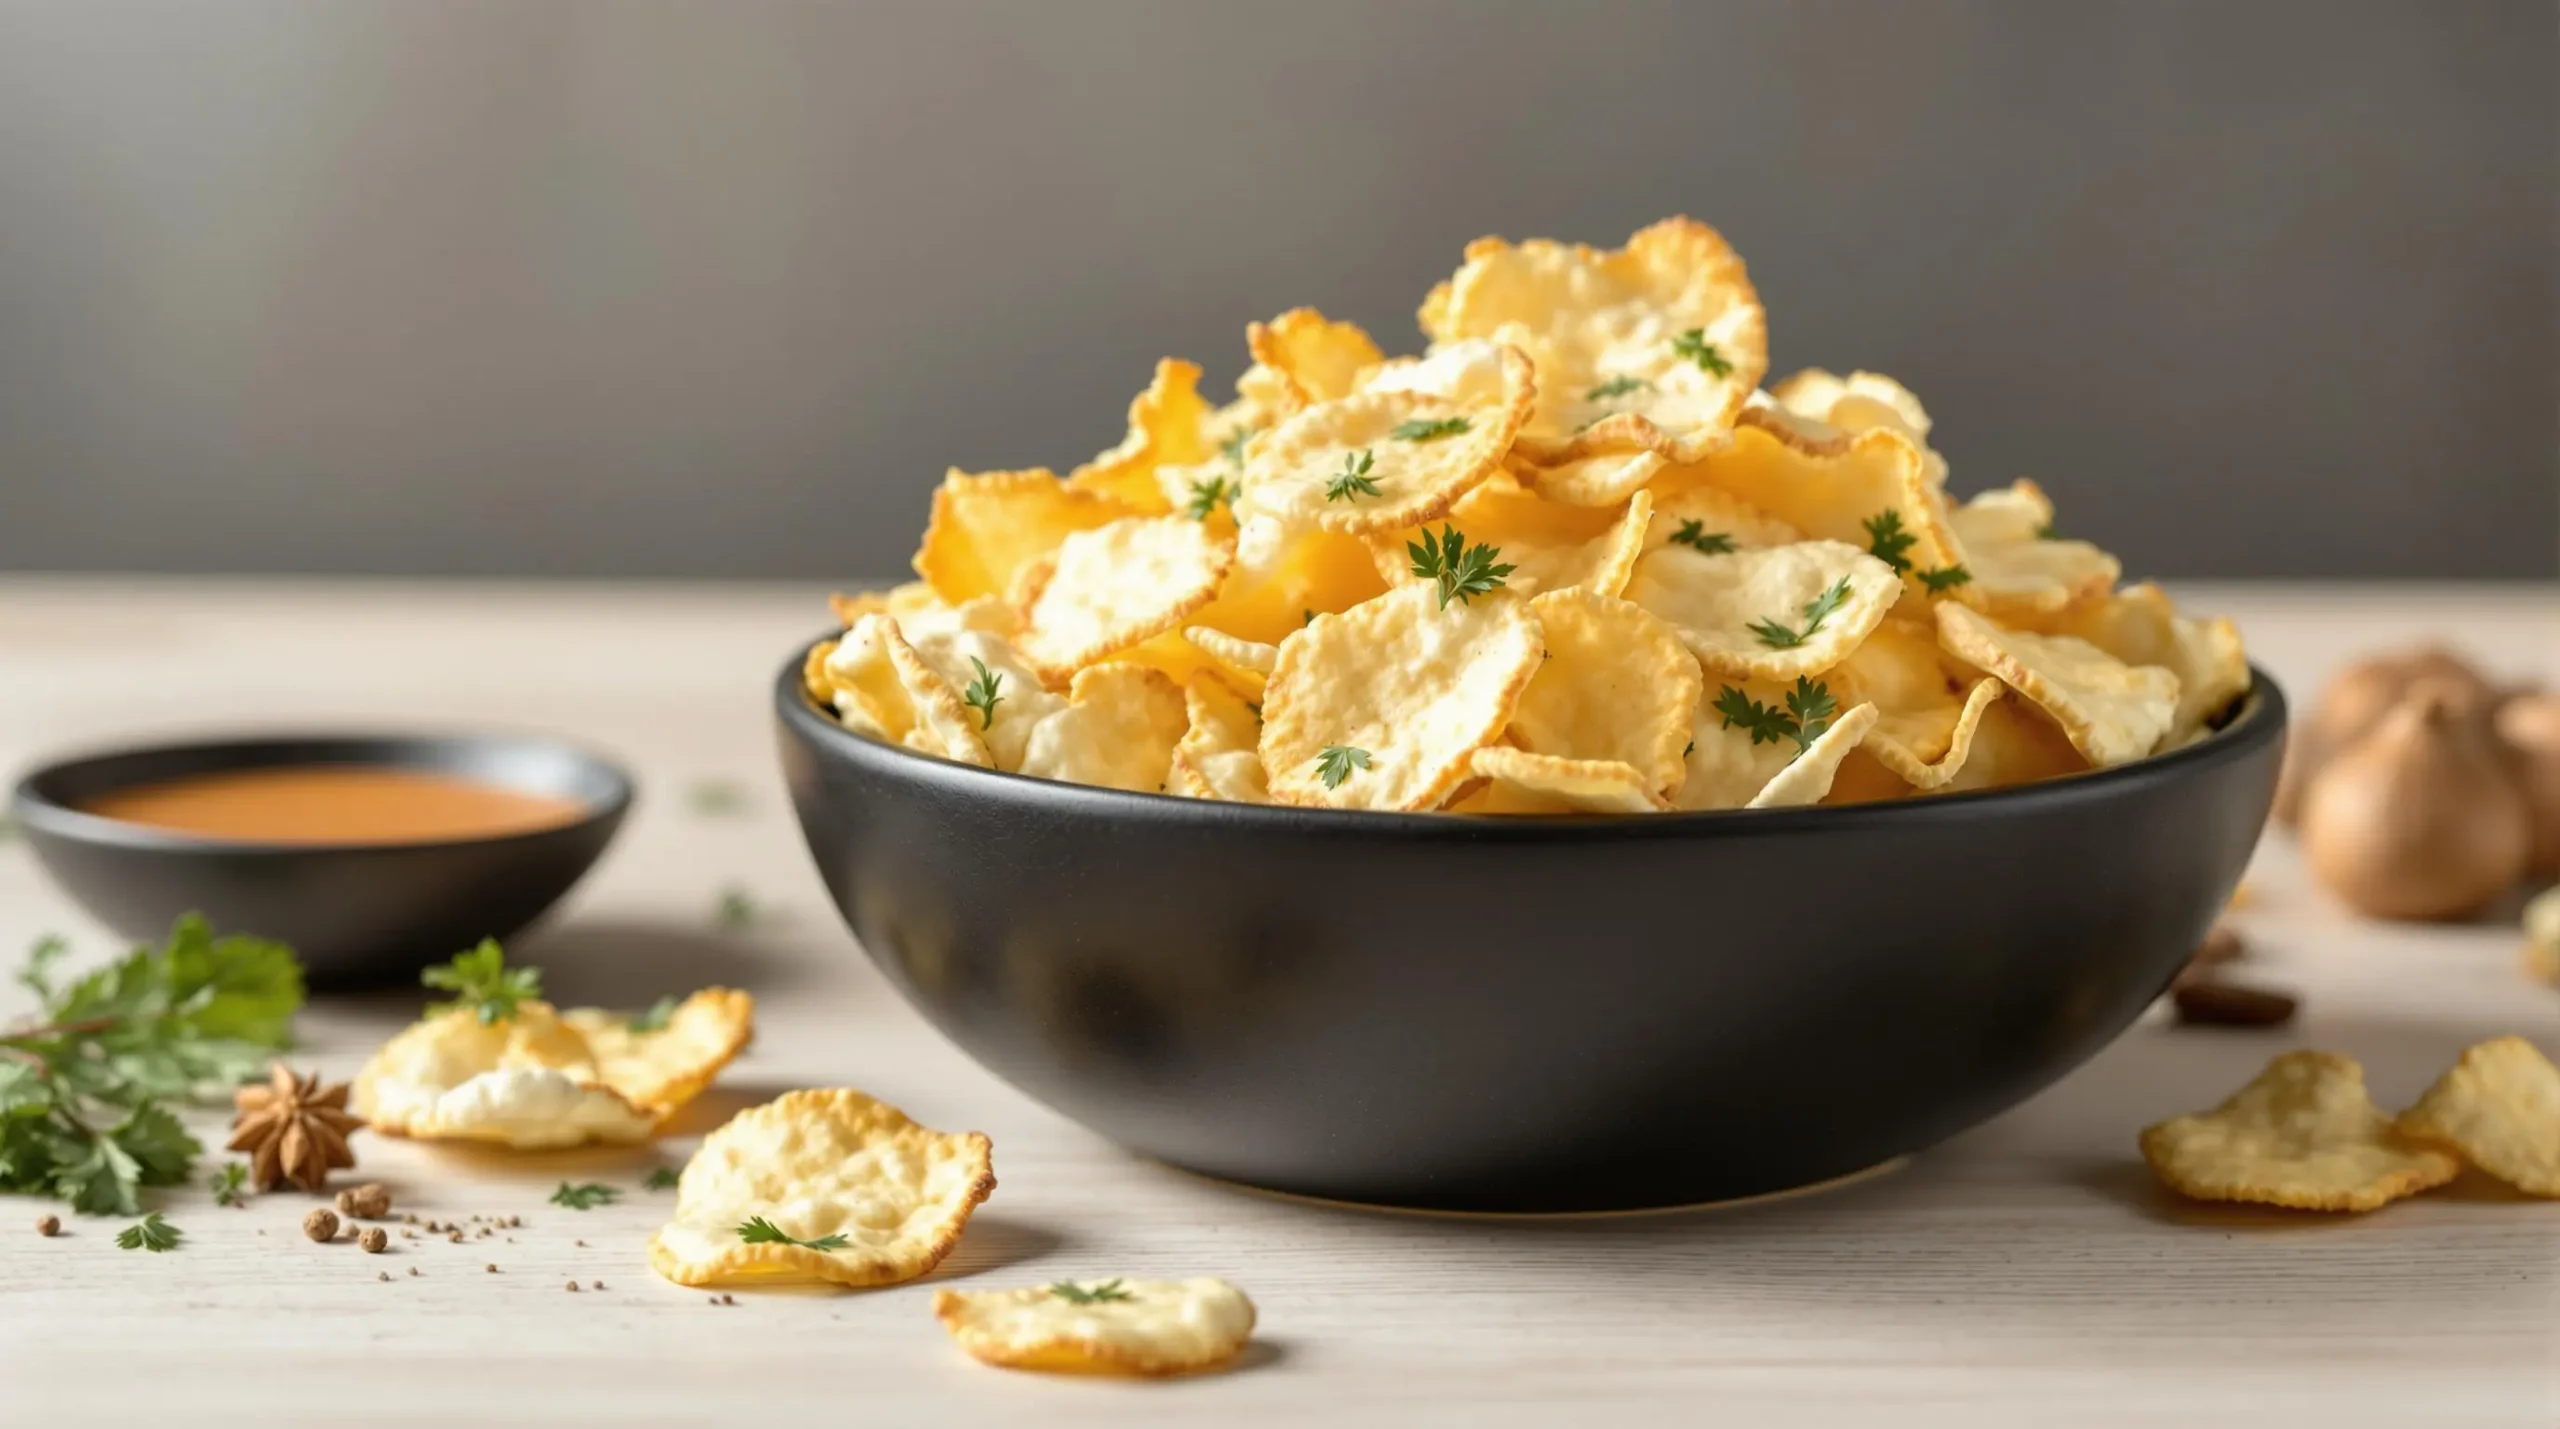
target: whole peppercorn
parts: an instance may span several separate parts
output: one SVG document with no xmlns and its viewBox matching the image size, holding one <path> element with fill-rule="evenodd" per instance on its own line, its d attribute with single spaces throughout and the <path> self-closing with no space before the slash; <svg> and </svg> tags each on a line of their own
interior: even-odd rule
<svg viewBox="0 0 2560 1429">
<path fill-rule="evenodd" d="M 48 1214 L 38 1218 L 34 1224 L 39 1236 L 52 1237 L 59 1233 L 61 1226 L 58 1217 Z"/>
<path fill-rule="evenodd" d="M 387 1232 L 380 1227 L 368 1227 L 358 1235 L 357 1241 L 361 1249 L 367 1253 L 380 1253 L 387 1248 L 388 1238 Z"/>
<path fill-rule="evenodd" d="M 371 1220 L 385 1218 L 391 1210 L 392 1200 L 388 1186 L 378 1182 L 371 1182 L 343 1190 L 336 1195 L 337 1210 L 344 1216 Z"/>
<path fill-rule="evenodd" d="M 304 1218 L 302 1224 L 305 1235 L 314 1242 L 327 1242 L 335 1238 L 341 1224 L 336 1213 L 325 1207 L 312 1209 Z"/>
</svg>

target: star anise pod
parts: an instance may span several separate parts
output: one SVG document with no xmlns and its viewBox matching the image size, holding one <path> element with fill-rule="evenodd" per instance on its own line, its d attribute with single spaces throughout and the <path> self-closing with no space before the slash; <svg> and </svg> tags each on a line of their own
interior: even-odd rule
<svg viewBox="0 0 2560 1429">
<path fill-rule="evenodd" d="M 299 1079 L 282 1061 L 272 1065 L 269 1084 L 236 1089 L 234 1133 L 226 1149 L 251 1152 L 251 1178 L 261 1193 L 289 1183 L 305 1190 L 321 1190 L 331 1170 L 356 1166 L 346 1135 L 364 1123 L 347 1110 L 348 1085 L 324 1086 L 317 1075 Z"/>
</svg>

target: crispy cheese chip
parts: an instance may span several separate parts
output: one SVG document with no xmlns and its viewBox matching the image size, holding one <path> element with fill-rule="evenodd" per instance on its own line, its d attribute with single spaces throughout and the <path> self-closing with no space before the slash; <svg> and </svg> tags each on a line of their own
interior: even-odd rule
<svg viewBox="0 0 2560 1429">
<path fill-rule="evenodd" d="M 1521 438 L 1522 452 L 1541 465 L 1560 465 L 1605 452 L 1648 450 L 1685 462 L 1723 444 L 1740 409 L 1766 370 L 1766 318 L 1739 257 L 1714 229 L 1683 217 L 1651 225 L 1613 253 L 1537 239 L 1515 245 L 1489 237 L 1467 246 L 1464 265 L 1425 300 L 1420 323 L 1436 344 L 1483 338 L 1521 346 L 1537 366 L 1540 401 Z"/>
<path fill-rule="evenodd" d="M 1239 530 L 1237 556 L 1216 599 L 1193 616 L 1191 625 L 1222 631 L 1246 640 L 1275 645 L 1300 628 L 1315 614 L 1340 613 L 1387 589 L 1364 538 L 1319 530 L 1288 532 L 1268 517 L 1245 523 Z"/>
<path fill-rule="evenodd" d="M 1258 750 L 1260 721 L 1250 703 L 1218 676 L 1196 675 L 1183 690 L 1189 727 L 1171 753 L 1165 790 L 1186 797 L 1266 804 L 1271 801 Z"/>
<path fill-rule="evenodd" d="M 1352 393 L 1364 373 L 1380 364 L 1384 356 L 1369 335 L 1354 323 L 1329 320 L 1314 308 L 1297 308 L 1266 323 L 1256 322 L 1248 325 L 1248 348 L 1256 364 L 1278 376 L 1287 393 L 1291 409 L 1336 400 Z"/>
<path fill-rule="evenodd" d="M 1895 379 L 1881 374 L 1855 370 L 1845 378 L 1820 368 L 1805 369 L 1771 385 L 1768 395 L 1787 411 L 1851 433 L 1883 427 L 1895 430 L 1915 444 L 1924 444 L 1933 423 L 1917 397 Z"/>
<path fill-rule="evenodd" d="M 1950 512 L 1946 522 L 1971 579 L 1953 594 L 2004 622 L 2031 624 L 2107 595 L 2122 572 L 2116 558 L 2088 542 L 2050 536 L 2054 515 L 2051 503 L 2033 481 L 2021 479 L 2008 488 L 1980 494 Z"/>
<path fill-rule="evenodd" d="M 1061 686 L 1080 668 L 1174 628 L 1214 599 L 1234 556 L 1234 539 L 1214 533 L 1205 523 L 1178 516 L 1127 519 L 1068 537 L 1044 564 L 1028 573 L 1017 595 L 1023 604 L 1024 630 L 1015 644 L 1046 681 Z"/>
<path fill-rule="evenodd" d="M 1104 526 L 1134 513 L 1128 504 L 1088 490 L 1071 489 L 1046 469 L 969 474 L 953 468 L 935 494 L 928 525 L 913 565 L 943 604 L 957 607 L 976 597 L 1007 597 L 1023 567 L 1054 550 L 1072 533 Z M 891 608 L 883 613 L 908 614 Z"/>
<path fill-rule="evenodd" d="M 1081 1285 L 1066 1281 L 1040 1288 L 990 1292 L 936 1291 L 933 1314 L 966 1353 L 985 1364 L 1060 1373 L 1150 1376 L 1178 1375 L 1216 1368 L 1234 1359 L 1248 1341 L 1256 1319 L 1255 1307 L 1243 1293 L 1222 1279 L 1128 1280 L 1118 1278 Z"/>
<path fill-rule="evenodd" d="M 1549 501 L 1524 490 L 1507 475 L 1497 474 L 1463 498 L 1445 519 L 1475 541 L 1496 548 L 1502 561 L 1515 567 L 1505 586 L 1526 596 L 1578 587 L 1613 596 L 1622 592 L 1642 551 L 1653 510 L 1652 494 L 1640 490 L 1617 508 L 1578 507 Z M 1422 579 L 1412 571 L 1409 549 L 1426 528 L 1420 527 L 1367 537 L 1379 573 L 1394 585 Z"/>
<path fill-rule="evenodd" d="M 746 992 L 714 987 L 691 994 L 655 1030 L 634 1030 L 628 1017 L 599 1008 L 570 1009 L 561 1019 L 585 1038 L 603 1085 L 662 1120 L 698 1095 L 751 1041 L 753 1034 L 753 997 Z"/>
<path fill-rule="evenodd" d="M 1461 812 L 1516 815 L 1595 813 L 1640 814 L 1664 812 L 1671 807 L 1650 775 L 1624 762 L 1606 759 L 1579 759 L 1536 753 L 1502 744 L 1476 750 L 1470 760 L 1473 775 L 1489 783 L 1454 806 Z"/>
<path fill-rule="evenodd" d="M 1731 677 L 1781 680 L 1818 673 L 1840 663 L 1885 617 L 1902 595 L 1902 582 L 1885 562 L 1841 542 L 1816 540 L 1780 547 L 1708 555 L 1680 543 L 1658 547 L 1639 560 L 1624 595 L 1669 623 L 1709 672 Z"/>
<path fill-rule="evenodd" d="M 1196 388 L 1201 372 L 1196 364 L 1168 357 L 1158 363 L 1149 386 L 1131 402 L 1125 440 L 1074 471 L 1064 484 L 1069 490 L 1111 501 L 1121 514 L 1159 514 L 1172 508 L 1163 494 L 1162 470 L 1200 466 L 1219 454 L 1212 436 L 1213 413 Z"/>
<path fill-rule="evenodd" d="M 1240 523 L 1264 517 L 1286 531 L 1321 529 L 1357 535 L 1407 527 L 1441 516 L 1471 489 L 1499 470 L 1537 389 L 1527 360 L 1515 350 L 1504 351 L 1502 387 L 1485 402 L 1465 404 L 1415 392 L 1369 390 L 1308 407 L 1253 444 L 1235 511 Z"/>
<path fill-rule="evenodd" d="M 2249 688 L 2251 679 L 2238 630 L 2227 618 L 2198 622 L 2178 615 L 2171 601 L 2156 584 L 2145 581 L 2079 607 L 2060 632 L 2079 637 L 2130 665 L 2153 665 L 2167 669 L 2179 678 L 2179 694 L 2168 737 L 2173 744 L 2201 730 Z"/>
<path fill-rule="evenodd" d="M 1962 792 L 2031 783 L 2089 770 L 2091 763 L 2071 742 L 2060 727 L 2019 700 L 2005 695 L 1990 700 L 1978 713 L 1976 729 L 1963 764 L 1938 787 L 1948 792 Z"/>
<path fill-rule="evenodd" d="M 1953 657 L 1995 676 L 2046 713 L 2090 762 L 2102 768 L 2149 754 L 2169 730 L 2177 708 L 2180 682 L 2175 674 L 2161 667 L 2128 665 L 2088 642 L 2067 636 L 2043 636 L 2007 629 L 1963 605 L 1944 601 L 1936 607 L 1940 644 Z"/>
<path fill-rule="evenodd" d="M 1873 706 L 1863 705 L 1819 717 L 1822 726 L 1808 743 L 1770 726 L 1734 717 L 1746 705 L 1773 713 L 1800 708 L 1806 690 L 1750 680 L 1737 684 L 1713 684 L 1693 713 L 1685 775 L 1674 802 L 1682 810 L 1783 807 L 1818 803 L 1829 791 L 1839 767 L 1872 728 L 1878 714 Z M 1799 731 L 1809 727 L 1803 719 L 1792 721 Z"/>
<path fill-rule="evenodd" d="M 2406 1137 L 2451 1150 L 2496 1179 L 2536 1197 L 2560 1198 L 2560 1069 L 2524 1037 L 2508 1036 L 2474 1045 L 2397 1120 L 2397 1129 Z"/>
<path fill-rule="evenodd" d="M 981 742 L 994 767 L 1012 772 L 1021 769 L 1031 731 L 1049 716 L 1066 707 L 1067 700 L 1045 688 L 1038 674 L 1004 636 L 970 628 L 957 631 L 916 635 L 910 640 L 914 654 L 939 677 L 945 688 L 959 692 L 963 721 Z M 969 696 L 987 696 L 990 700 L 971 705 Z"/>
<path fill-rule="evenodd" d="M 1643 543 L 1647 552 L 1669 544 L 1685 545 L 1704 554 L 1740 549 L 1763 549 L 1805 541 L 1805 533 L 1715 486 L 1696 480 L 1666 483 L 1655 491 L 1651 524 Z"/>
<path fill-rule="evenodd" d="M 1027 775 L 1138 792 L 1160 792 L 1165 784 L 1173 750 L 1189 726 L 1182 691 L 1162 670 L 1113 660 L 1077 672 L 1065 707 L 1044 718 L 1029 732 L 1019 772 Z"/>
<path fill-rule="evenodd" d="M 2194 1199 L 2261 1203 L 2304 1210 L 2367 1211 L 2452 1180 L 2461 1167 L 2454 1157 L 2402 1137 L 2367 1095 L 2362 1067 L 2352 1059 L 2315 1051 L 2294 1051 L 2276 1057 L 2258 1077 L 2211 1112 L 2177 1117 L 2144 1129 L 2139 1142 L 2143 1158 L 2167 1185 Z"/>
<path fill-rule="evenodd" d="M 1988 707 L 2001 696 L 1999 680 L 1949 668 L 1941 653 L 1934 626 L 1890 617 L 1825 678 L 1842 702 L 1875 704 L 1880 715 L 1865 741 L 1866 751 L 1913 788 L 1928 790 L 1942 787 L 1964 768 L 1977 727 Z"/>
<path fill-rule="evenodd" d="M 1421 810 L 1438 807 L 1469 774 L 1469 756 L 1501 734 L 1541 659 L 1539 629 L 1526 601 L 1501 589 L 1440 607 L 1435 586 L 1420 583 L 1397 588 L 1340 616 L 1320 616 L 1285 643 L 1265 694 L 1260 750 L 1274 800 L 1291 804 L 1386 810 Z"/>
<path fill-rule="evenodd" d="M 1731 447 L 1665 476 L 1665 483 L 1693 482 L 1715 487 L 1812 538 L 1838 541 L 1891 556 L 1899 573 L 1935 572 L 1960 563 L 1965 559 L 1946 526 L 1919 447 L 1893 429 L 1876 429 L 1814 441 L 1757 409 L 1744 413 Z"/>
<path fill-rule="evenodd" d="M 528 1149 L 645 1141 L 659 1118 L 604 1083 L 595 1056 L 583 1036 L 545 1003 L 527 1000 L 506 1019 L 485 1026 L 471 1008 L 455 1008 L 423 1019 L 397 1034 L 368 1060 L 354 1081 L 351 1098 L 355 1111 L 379 1133 L 425 1139 L 481 1141 Z"/>
<path fill-rule="evenodd" d="M 898 1284 L 928 1273 L 955 1245 L 975 1207 L 994 1191 L 990 1141 L 983 1134 L 935 1132 L 858 1090 L 799 1090 L 742 1112 L 708 1136 L 680 1176 L 673 1219 L 650 1240 L 651 1269 L 674 1283 L 691 1286 L 763 1286 L 816 1283 L 863 1287 Z M 740 1229 L 757 1220 L 786 1239 L 748 1240 Z"/>
<path fill-rule="evenodd" d="M 873 633 L 913 713 L 914 725 L 904 742 L 909 746 L 953 761 L 983 767 L 994 767 L 994 761 L 976 712 L 963 701 L 960 691 L 932 663 L 927 661 L 905 637 L 896 620 L 873 615 L 864 619 L 877 624 Z"/>
<path fill-rule="evenodd" d="M 1278 648 L 1276 644 L 1243 639 L 1222 631 L 1194 625 L 1184 628 L 1184 637 L 1213 662 L 1235 687 L 1253 695 L 1259 694 L 1277 664 Z"/>
<path fill-rule="evenodd" d="M 1578 587 L 1540 594 L 1529 603 L 1540 624 L 1546 654 L 1516 705 L 1509 732 L 1522 751 L 1568 761 L 1604 761 L 1634 768 L 1649 798 L 1675 792 L 1685 773 L 1682 751 L 1703 682 L 1697 663 L 1668 624 L 1633 603 Z M 1477 773 L 1503 777 L 1477 761 Z"/>
</svg>

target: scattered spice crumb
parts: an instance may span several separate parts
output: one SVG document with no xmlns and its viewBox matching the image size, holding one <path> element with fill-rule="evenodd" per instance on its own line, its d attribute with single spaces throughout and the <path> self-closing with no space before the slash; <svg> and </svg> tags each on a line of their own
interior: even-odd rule
<svg viewBox="0 0 2560 1429">
<path fill-rule="evenodd" d="M 606 1288 L 604 1283 L 600 1280 L 590 1281 L 590 1289 L 600 1291 Z"/>
<path fill-rule="evenodd" d="M 371 1254 L 380 1254 L 387 1248 L 389 1238 L 387 1232 L 378 1226 L 365 1228 L 357 1237 L 357 1243 L 364 1252 Z"/>
<path fill-rule="evenodd" d="M 573 1243 L 579 1247 L 585 1247 L 587 1243 L 581 1239 L 577 1239 Z"/>
<path fill-rule="evenodd" d="M 413 1226 L 417 1224 L 417 1218 L 414 1212 L 409 1213 L 404 1213 L 403 1220 L 405 1223 Z"/>
<path fill-rule="evenodd" d="M 302 1225 L 305 1235 L 314 1242 L 327 1242 L 334 1239 L 340 1227 L 339 1219 L 335 1212 L 325 1207 L 312 1209 L 303 1219 Z"/>
<path fill-rule="evenodd" d="M 39 1217 L 35 1222 L 35 1229 L 40 1236 L 51 1238 L 59 1234 L 61 1227 L 58 1217 L 49 1214 Z"/>
<path fill-rule="evenodd" d="M 342 1215 L 370 1220 L 387 1218 L 392 1204 L 389 1188 L 381 1182 L 371 1182 L 340 1191 L 335 1198 L 337 1208 Z"/>
<path fill-rule="evenodd" d="M 392 1278 L 387 1271 L 377 1273 L 377 1280 L 381 1282 L 389 1282 Z"/>
<path fill-rule="evenodd" d="M 448 1233 L 447 1237 L 448 1243 L 461 1244 L 464 1238 L 459 1229 Z"/>
<path fill-rule="evenodd" d="M 410 1266 L 407 1272 L 409 1276 L 416 1277 L 421 1275 L 420 1270 L 415 1266 Z"/>
<path fill-rule="evenodd" d="M 415 1240 L 416 1236 L 414 1230 L 404 1227 L 401 1231 L 402 1238 Z"/>
<path fill-rule="evenodd" d="M 499 1266 L 495 1263 L 487 1263 L 484 1267 L 484 1272 L 493 1274 L 499 1273 Z"/>
<path fill-rule="evenodd" d="M 571 1280 L 566 1283 L 566 1290 L 570 1292 L 575 1293 L 580 1291 L 580 1287 L 576 1281 Z"/>
</svg>

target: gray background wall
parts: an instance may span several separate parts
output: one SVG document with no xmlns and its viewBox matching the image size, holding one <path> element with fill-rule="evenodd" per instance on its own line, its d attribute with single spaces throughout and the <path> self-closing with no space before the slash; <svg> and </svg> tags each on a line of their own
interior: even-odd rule
<svg viewBox="0 0 2560 1429">
<path fill-rule="evenodd" d="M 1069 0 L 805 4 L 696 0 L 0 0 L 0 568 L 860 576 L 901 567 L 943 466 L 1069 465 L 1116 438 L 1125 402 L 1163 352 L 1235 374 L 1245 320 L 1309 302 L 1410 346 L 1413 304 L 1478 233 L 1615 241 L 1653 217 L 1686 210 L 1721 226 L 1745 254 L 1772 315 L 1775 365 L 1871 366 L 1905 377 L 1932 405 L 1962 488 L 2033 474 L 2057 494 L 2066 523 L 2165 575 L 2551 576 L 2558 568 L 2554 10 L 2548 3 L 2094 3 L 2064 0 L 1692 4 Z"/>
</svg>

